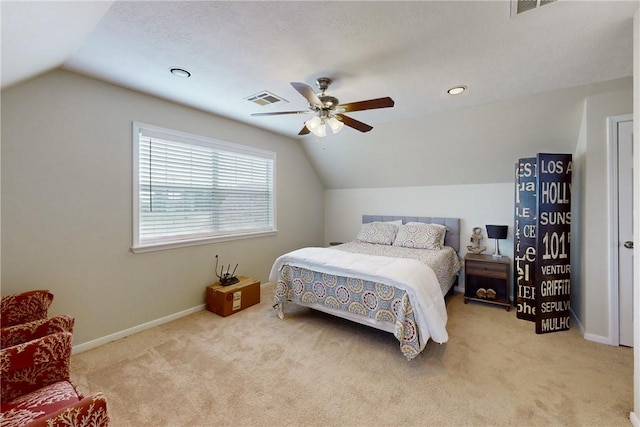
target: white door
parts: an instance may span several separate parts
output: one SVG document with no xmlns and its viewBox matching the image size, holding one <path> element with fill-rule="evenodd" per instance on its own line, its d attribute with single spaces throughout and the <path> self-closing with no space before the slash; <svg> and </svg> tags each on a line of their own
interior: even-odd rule
<svg viewBox="0 0 640 427">
<path fill-rule="evenodd" d="M 632 148 L 633 134 L 633 121 L 618 121 L 618 241 L 618 273 L 619 295 L 619 345 L 633 347 L 633 220 L 632 216 L 633 206 L 633 152 Z"/>
</svg>

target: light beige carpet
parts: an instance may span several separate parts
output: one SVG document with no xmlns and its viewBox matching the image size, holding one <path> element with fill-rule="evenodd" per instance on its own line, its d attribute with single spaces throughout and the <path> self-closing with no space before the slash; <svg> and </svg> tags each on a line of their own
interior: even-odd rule
<svg viewBox="0 0 640 427">
<path fill-rule="evenodd" d="M 393 335 L 300 307 L 289 306 L 282 321 L 271 308 L 273 286 L 262 288 L 262 303 L 223 319 L 206 310 L 72 357 L 72 377 L 84 392 L 105 391 L 113 426 L 443 426 L 553 426 L 628 426 L 633 396 L 633 350 L 588 342 L 575 330 L 536 336 L 533 323 L 517 319 L 514 312 L 487 305 L 463 303 L 462 294 L 447 298 L 449 342 L 443 345 L 431 342 L 416 359 L 406 362 Z"/>
</svg>

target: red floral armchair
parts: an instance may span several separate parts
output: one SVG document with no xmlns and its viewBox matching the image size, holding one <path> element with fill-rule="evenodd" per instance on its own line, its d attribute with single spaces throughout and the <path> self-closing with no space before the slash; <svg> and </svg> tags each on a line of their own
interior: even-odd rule
<svg viewBox="0 0 640 427">
<path fill-rule="evenodd" d="M 53 295 L 47 290 L 36 290 L 2 297 L 0 304 L 0 350 L 5 348 L 58 332 L 73 332 L 74 320 L 71 316 L 62 315 L 48 318 L 48 309 L 53 300 Z"/>
<path fill-rule="evenodd" d="M 0 350 L 0 371 L 2 382 L 0 412 L 0 426 L 107 426 L 109 422 L 106 399 L 101 393 L 85 398 L 70 380 L 70 361 L 72 334 L 68 332 L 59 332 L 21 344 Z"/>
<path fill-rule="evenodd" d="M 74 317 L 64 315 L 47 318 L 47 310 L 54 296 L 46 291 L 31 291 L 26 293 L 4 297 L 0 305 L 2 320 L 0 354 L 0 427 L 19 426 L 107 426 L 109 422 L 106 400 L 103 394 L 99 393 L 89 397 L 84 397 L 70 380 L 70 361 L 72 336 Z"/>
</svg>

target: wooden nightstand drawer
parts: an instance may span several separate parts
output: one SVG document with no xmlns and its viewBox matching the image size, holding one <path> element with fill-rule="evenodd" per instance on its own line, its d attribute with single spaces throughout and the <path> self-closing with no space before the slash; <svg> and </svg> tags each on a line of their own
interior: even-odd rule
<svg viewBox="0 0 640 427">
<path fill-rule="evenodd" d="M 506 278 L 508 274 L 508 265 L 504 264 L 491 263 L 487 262 L 482 262 L 467 260 L 465 263 L 465 267 L 467 274 L 498 278 Z"/>
</svg>

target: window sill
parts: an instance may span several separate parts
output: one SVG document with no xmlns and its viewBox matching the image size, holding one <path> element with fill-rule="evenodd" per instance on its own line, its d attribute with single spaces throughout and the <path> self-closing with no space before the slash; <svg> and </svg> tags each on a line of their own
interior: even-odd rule
<svg viewBox="0 0 640 427">
<path fill-rule="evenodd" d="M 274 236 L 277 234 L 277 230 L 271 231 L 257 232 L 224 236 L 210 237 L 199 239 L 174 241 L 137 245 L 131 246 L 131 251 L 134 253 L 142 253 L 165 250 L 215 243 L 237 240 L 270 236 Z"/>
</svg>

